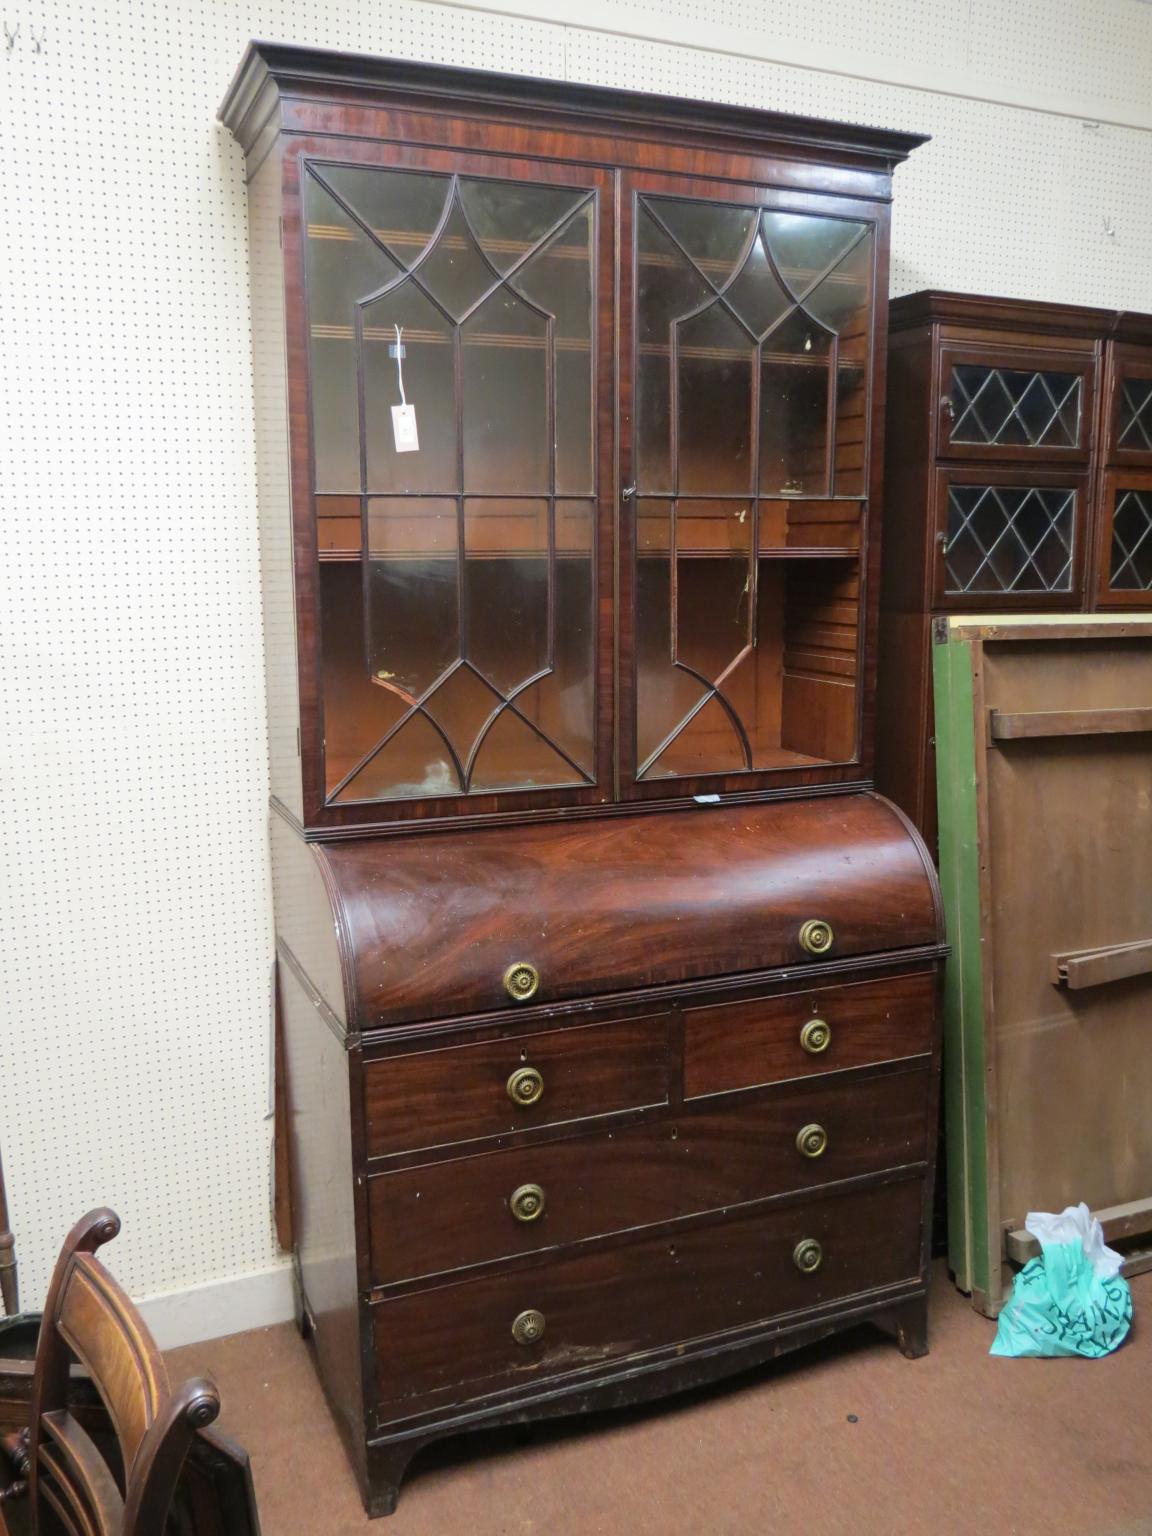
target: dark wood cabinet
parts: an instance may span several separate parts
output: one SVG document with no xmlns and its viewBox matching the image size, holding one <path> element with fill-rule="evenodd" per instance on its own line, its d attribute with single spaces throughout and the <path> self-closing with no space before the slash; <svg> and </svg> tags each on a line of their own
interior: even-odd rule
<svg viewBox="0 0 1152 1536">
<path fill-rule="evenodd" d="M 877 785 L 902 807 L 934 848 L 937 833 L 930 639 L 932 619 L 953 613 L 1086 612 L 1152 606 L 1152 316 L 926 290 L 891 302 L 886 449 L 886 553 L 882 578 Z"/>
<path fill-rule="evenodd" d="M 406 1461 L 424 1443 L 460 1429 L 632 1402 L 720 1376 L 857 1321 L 879 1322 L 912 1354 L 924 1349 L 925 1205 L 934 1148 L 940 907 L 931 860 L 903 817 L 871 791 L 891 172 L 919 138 L 710 105 L 261 44 L 249 49 L 221 113 L 247 153 L 281 1025 L 292 1133 L 293 1215 L 302 1312 L 371 1511 L 390 1511 Z"/>
</svg>

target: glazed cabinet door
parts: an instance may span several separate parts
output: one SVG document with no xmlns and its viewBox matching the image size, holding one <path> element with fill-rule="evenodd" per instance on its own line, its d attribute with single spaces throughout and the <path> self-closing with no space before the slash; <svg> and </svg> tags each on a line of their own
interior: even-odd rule
<svg viewBox="0 0 1152 1536">
<path fill-rule="evenodd" d="M 938 353 L 939 456 L 967 460 L 1066 463 L 1086 463 L 1090 452 L 1095 376 L 1095 351 L 1089 344 L 1076 351 L 1043 350 L 1010 344 L 1006 346 L 943 344 Z"/>
<path fill-rule="evenodd" d="M 1130 470 L 1125 468 L 1106 471 L 1103 476 L 1098 519 L 1097 602 L 1100 607 L 1136 608 L 1152 606 L 1152 470 Z"/>
<path fill-rule="evenodd" d="M 305 719 L 304 770 L 319 821 L 330 824 L 607 799 L 611 791 L 611 698 L 599 675 L 612 643 L 602 633 L 600 592 L 612 545 L 601 501 L 611 464 L 611 432 L 600 430 L 600 403 L 611 381 L 612 230 L 608 172 L 577 166 L 400 146 L 316 148 L 315 140 L 295 161 L 303 284 L 300 315 L 305 349 L 315 547 L 297 551 L 297 582 L 315 581 L 318 611 L 316 711 Z"/>
<path fill-rule="evenodd" d="M 1113 345 L 1111 351 L 1105 429 L 1107 461 L 1112 464 L 1152 468 L 1152 349 L 1137 346 Z"/>
<path fill-rule="evenodd" d="M 1089 478 L 1080 470 L 956 468 L 938 469 L 935 480 L 934 606 L 945 611 L 1080 607 L 1083 597 L 1086 532 L 1089 513 Z"/>
<path fill-rule="evenodd" d="M 621 565 L 622 617 L 620 732 L 623 792 L 635 797 L 708 792 L 835 777 L 860 758 L 860 697 L 876 288 L 882 249 L 876 206 L 649 174 L 625 178 L 622 233 Z"/>
</svg>

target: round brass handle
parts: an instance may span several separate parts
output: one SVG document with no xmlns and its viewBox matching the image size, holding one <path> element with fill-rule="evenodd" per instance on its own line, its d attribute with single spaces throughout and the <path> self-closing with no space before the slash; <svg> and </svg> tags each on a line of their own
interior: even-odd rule
<svg viewBox="0 0 1152 1536">
<path fill-rule="evenodd" d="M 509 966 L 504 975 L 503 982 L 506 991 L 513 1001 L 522 1002 L 530 1000 L 538 990 L 540 978 L 537 969 L 527 962 L 516 962 Z"/>
<path fill-rule="evenodd" d="M 828 1144 L 827 1131 L 816 1122 L 805 1126 L 798 1132 L 795 1140 L 797 1149 L 802 1156 L 811 1159 L 819 1158 L 824 1152 Z"/>
<path fill-rule="evenodd" d="M 512 1213 L 516 1220 L 523 1223 L 528 1223 L 536 1220 L 543 1214 L 545 1207 L 545 1192 L 539 1184 L 529 1183 L 518 1187 L 511 1196 L 509 1202 Z"/>
<path fill-rule="evenodd" d="M 797 1268 L 803 1273 L 807 1274 L 814 1273 L 821 1265 L 823 1258 L 823 1251 L 820 1243 L 814 1239 L 808 1238 L 800 1241 L 794 1249 L 793 1260 Z"/>
<path fill-rule="evenodd" d="M 799 933 L 799 941 L 802 948 L 810 954 L 817 956 L 825 954 L 831 949 L 834 939 L 833 930 L 827 921 L 816 919 L 809 919 L 802 924 Z"/>
<path fill-rule="evenodd" d="M 814 1055 L 823 1053 L 829 1047 L 831 1039 L 831 1028 L 827 1022 L 818 1018 L 813 1018 L 803 1025 L 800 1034 L 800 1044 L 805 1051 Z"/>
<path fill-rule="evenodd" d="M 534 1345 L 543 1337 L 546 1325 L 544 1314 L 537 1309 L 527 1309 L 518 1314 L 512 1325 L 512 1335 L 517 1344 L 524 1346 Z"/>
<path fill-rule="evenodd" d="M 544 1091 L 544 1084 L 542 1075 L 536 1068 L 522 1067 L 512 1072 L 507 1081 L 506 1090 L 513 1103 L 521 1107 L 528 1107 L 539 1101 Z"/>
</svg>

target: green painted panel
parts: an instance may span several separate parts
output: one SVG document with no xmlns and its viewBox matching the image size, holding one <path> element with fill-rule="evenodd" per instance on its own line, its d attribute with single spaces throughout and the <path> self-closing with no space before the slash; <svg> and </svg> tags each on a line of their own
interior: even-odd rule
<svg viewBox="0 0 1152 1536">
<path fill-rule="evenodd" d="M 949 1262 L 962 1289 L 990 1294 L 999 1284 L 1000 1255 L 989 1251 L 987 1104 L 985 1084 L 986 1055 L 980 910 L 980 853 L 978 835 L 972 656 L 971 645 L 945 632 L 933 645 L 940 874 L 951 954 L 946 964 L 943 1062 L 947 1141 L 949 1225 Z"/>
</svg>

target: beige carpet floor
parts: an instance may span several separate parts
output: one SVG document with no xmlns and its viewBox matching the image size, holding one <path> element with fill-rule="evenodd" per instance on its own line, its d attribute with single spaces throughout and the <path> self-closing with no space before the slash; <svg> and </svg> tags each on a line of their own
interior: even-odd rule
<svg viewBox="0 0 1152 1536">
<path fill-rule="evenodd" d="M 225 1401 L 221 1426 L 246 1446 L 252 1458 L 264 1536 L 342 1536 L 374 1530 L 381 1536 L 716 1536 L 760 1532 L 795 1536 L 1152 1536 L 1152 1273 L 1132 1281 L 1137 1322 L 1125 1347 L 1104 1361 L 1008 1361 L 988 1357 L 994 1326 L 975 1315 L 940 1272 L 935 1288 L 929 1357 L 912 1363 L 868 1328 L 825 1343 L 735 1381 L 640 1410 L 454 1440 L 425 1450 L 413 1464 L 393 1518 L 368 1522 L 304 1345 L 290 1324 L 177 1350 L 168 1357 L 173 1375 L 214 1374 Z"/>
</svg>

